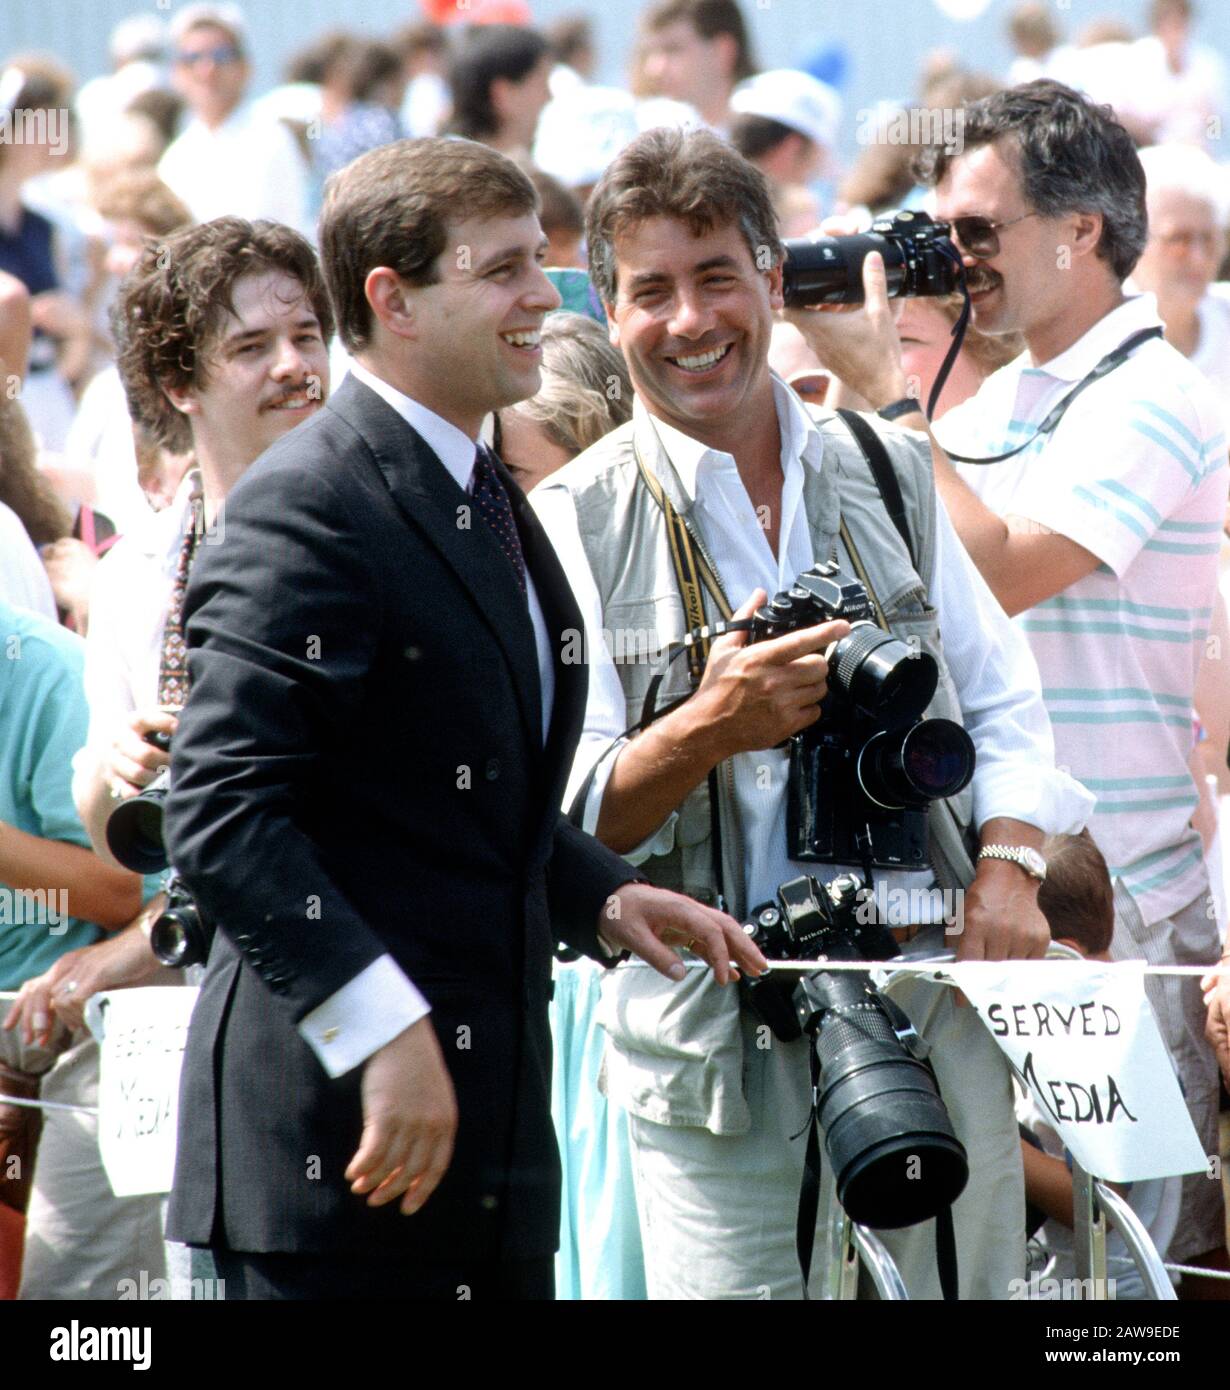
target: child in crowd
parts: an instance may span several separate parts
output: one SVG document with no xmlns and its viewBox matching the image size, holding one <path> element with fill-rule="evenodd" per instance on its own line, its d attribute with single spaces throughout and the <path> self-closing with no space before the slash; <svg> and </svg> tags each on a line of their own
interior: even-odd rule
<svg viewBox="0 0 1230 1390">
<path fill-rule="evenodd" d="M 1047 862 L 1047 876 L 1038 893 L 1038 904 L 1047 920 L 1053 941 L 1069 947 L 1088 960 L 1107 961 L 1114 925 L 1113 888 L 1104 858 L 1087 829 L 1075 836 L 1050 836 L 1041 850 Z M 1047 1259 L 1045 1278 L 1060 1281 L 1076 1277 L 1073 1249 L 1073 1186 L 1068 1150 L 1031 1094 L 1022 1091 L 1017 1102 L 1018 1120 L 1035 1142 L 1022 1138 L 1027 1203 L 1047 1217 L 1035 1238 Z M 1169 1177 L 1119 1186 L 1163 1258 L 1175 1230 L 1179 1212 L 1182 1177 Z M 1144 1299 L 1147 1295 L 1137 1268 L 1118 1233 L 1111 1228 L 1107 1237 L 1107 1272 L 1111 1296 L 1119 1300 Z"/>
</svg>

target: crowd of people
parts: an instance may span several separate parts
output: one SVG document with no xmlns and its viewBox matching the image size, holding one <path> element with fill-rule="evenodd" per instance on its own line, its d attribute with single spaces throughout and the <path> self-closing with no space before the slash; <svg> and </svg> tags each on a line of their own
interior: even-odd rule
<svg viewBox="0 0 1230 1390">
<path fill-rule="evenodd" d="M 926 56 L 917 91 L 853 113 L 840 46 L 801 34 L 806 65 L 764 72 L 738 0 L 651 0 L 640 15 L 626 86 L 600 85 L 593 32 L 583 14 L 536 29 L 527 5 L 483 5 L 378 38 L 340 28 L 310 41 L 271 91 L 254 92 L 252 38 L 237 4 L 190 3 L 116 27 L 109 71 L 82 84 L 51 54 L 9 55 L 1 76 L 0 221 L 0 1144 L 0 1297 L 112 1300 L 129 1279 L 177 1278 L 231 1297 L 800 1298 L 833 1292 L 833 1178 L 800 1215 L 814 1087 L 811 1038 L 769 1032 L 744 987 L 768 968 L 744 924 L 801 876 L 848 874 L 915 909 L 891 928 L 903 957 L 1011 961 L 1056 954 L 1161 967 L 1145 990 L 1208 1167 L 1124 1188 L 1153 1245 L 1174 1266 L 1229 1272 L 1220 1124 L 1230 1073 L 1230 507 L 1230 165 L 1218 157 L 1230 96 L 1220 56 L 1195 41 L 1191 0 L 1153 0 L 1145 35 L 1107 20 L 1065 37 L 1045 4 L 1013 8 L 1011 71 L 988 74 L 947 51 Z M 911 1298 L 1006 1299 L 1075 1272 L 1072 1155 L 979 1018 L 947 985 L 902 972 L 887 989 L 923 1041 L 969 1177 L 950 1209 L 878 1236 Z M 860 580 L 874 624 L 935 667 L 926 715 L 962 727 L 971 766 L 939 794 L 885 808 L 837 749 L 859 719 L 833 700 L 861 636 L 842 608 L 766 633 L 763 606 L 824 561 Z M 199 987 L 184 1060 L 172 1192 L 116 1197 L 98 1146 L 99 1044 L 85 1023 L 88 1001 L 111 990 Z M 840 302 L 802 303 L 782 279 L 791 238 L 848 237 L 902 208 L 946 223 L 958 289 L 893 300 L 883 256 L 857 258 Z M 124 853 L 112 814 L 167 776 L 164 871 Z M 171 910 L 204 938 L 198 960 L 172 968 L 150 946 Z M 1124 1245 L 1111 1240 L 1110 1272 L 1121 1299 L 1148 1296 Z M 1174 1274 L 1181 1297 L 1221 1297 L 1230 1283 Z"/>
</svg>

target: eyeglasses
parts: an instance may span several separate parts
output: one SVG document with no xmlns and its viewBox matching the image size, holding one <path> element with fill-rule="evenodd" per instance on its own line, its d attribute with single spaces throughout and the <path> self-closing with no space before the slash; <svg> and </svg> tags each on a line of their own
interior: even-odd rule
<svg viewBox="0 0 1230 1390">
<path fill-rule="evenodd" d="M 977 216 L 959 217 L 951 220 L 954 237 L 967 252 L 976 259 L 983 260 L 993 257 L 1000 252 L 1000 241 L 997 232 L 1039 213 L 1031 211 L 1007 222 L 994 223 L 985 217 Z"/>
<path fill-rule="evenodd" d="M 215 47 L 200 50 L 177 53 L 175 60 L 177 64 L 187 67 L 194 67 L 206 61 L 210 61 L 217 66 L 225 66 L 240 60 L 242 56 L 238 48 L 232 45 L 220 45 Z"/>
</svg>

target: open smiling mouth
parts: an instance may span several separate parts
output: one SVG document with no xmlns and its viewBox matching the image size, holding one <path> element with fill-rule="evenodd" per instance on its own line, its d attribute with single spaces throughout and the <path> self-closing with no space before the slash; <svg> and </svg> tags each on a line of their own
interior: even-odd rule
<svg viewBox="0 0 1230 1390">
<path fill-rule="evenodd" d="M 712 349 L 702 353 L 671 357 L 667 357 L 667 361 L 684 371 L 693 374 L 702 374 L 709 371 L 726 358 L 734 346 L 731 342 L 723 347 Z"/>
<path fill-rule="evenodd" d="M 540 331 L 527 330 L 500 334 L 501 338 L 509 345 L 524 351 L 536 353 L 540 347 Z"/>
</svg>

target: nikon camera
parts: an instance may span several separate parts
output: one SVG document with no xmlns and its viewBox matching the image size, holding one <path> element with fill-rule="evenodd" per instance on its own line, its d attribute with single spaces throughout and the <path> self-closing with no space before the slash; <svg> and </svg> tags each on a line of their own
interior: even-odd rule
<svg viewBox="0 0 1230 1390">
<path fill-rule="evenodd" d="M 791 239 L 786 242 L 787 256 L 783 268 L 783 295 L 787 307 L 807 307 L 821 305 L 855 305 L 863 303 L 863 263 L 869 252 L 878 252 L 884 261 L 889 297 L 944 296 L 959 289 L 965 272 L 959 251 L 951 240 L 949 224 L 934 221 L 926 212 L 901 211 L 893 216 L 876 220 L 865 234 Z"/>
<path fill-rule="evenodd" d="M 788 854 L 797 861 L 919 870 L 928 865 L 927 810 L 933 800 L 950 797 L 966 786 L 974 773 L 975 749 L 967 733 L 952 720 L 921 718 L 938 685 L 938 667 L 931 655 L 913 648 L 876 626 L 866 588 L 830 561 L 802 573 L 790 590 L 780 592 L 754 615 L 750 641 L 766 640 L 816 624 L 845 618 L 853 630 L 828 650 L 828 689 L 818 721 L 790 739 L 787 821 Z"/>
</svg>

